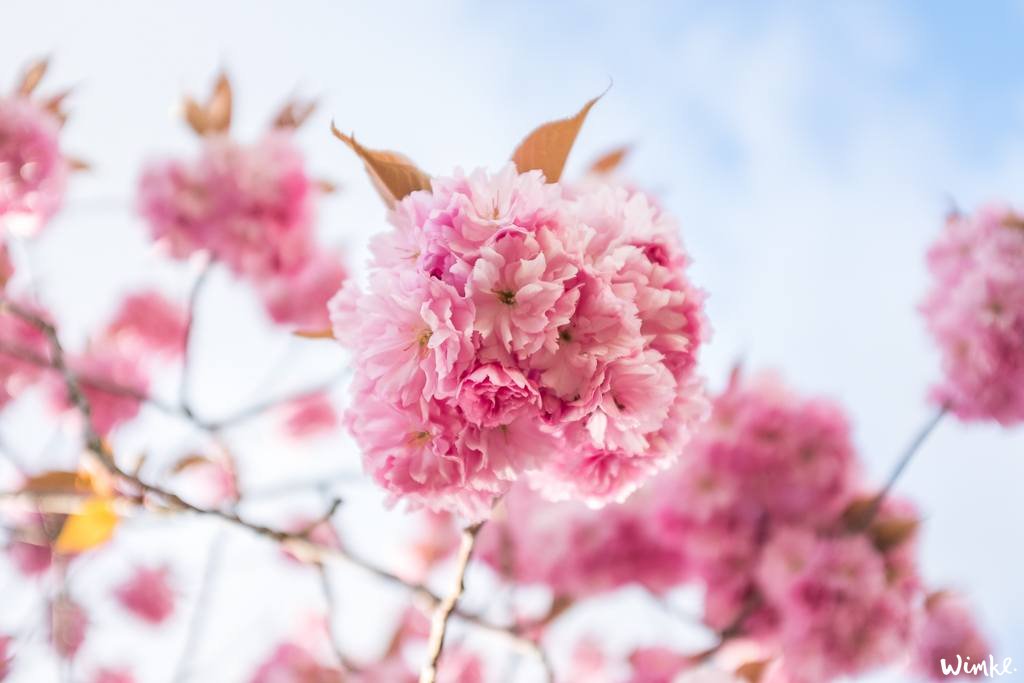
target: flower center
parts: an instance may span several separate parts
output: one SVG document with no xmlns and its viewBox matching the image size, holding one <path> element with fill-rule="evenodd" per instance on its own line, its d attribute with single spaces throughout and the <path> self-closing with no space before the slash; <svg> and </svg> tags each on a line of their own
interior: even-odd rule
<svg viewBox="0 0 1024 683">
<path fill-rule="evenodd" d="M 409 444 L 413 446 L 422 446 L 429 442 L 431 437 L 428 431 L 418 431 L 410 434 L 408 441 Z"/>
<path fill-rule="evenodd" d="M 426 329 L 419 334 L 417 338 L 417 342 L 421 350 L 421 351 L 425 351 L 428 343 L 432 336 L 432 330 Z"/>
<path fill-rule="evenodd" d="M 508 290 L 493 290 L 493 292 L 503 304 L 510 306 L 516 304 L 515 292 Z"/>
</svg>

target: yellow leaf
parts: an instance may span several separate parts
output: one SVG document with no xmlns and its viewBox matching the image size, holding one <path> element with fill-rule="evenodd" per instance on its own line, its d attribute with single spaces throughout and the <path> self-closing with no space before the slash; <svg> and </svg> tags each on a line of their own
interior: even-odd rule
<svg viewBox="0 0 1024 683">
<path fill-rule="evenodd" d="M 319 330 L 298 330 L 293 333 L 295 336 L 308 339 L 335 339 L 334 334 L 331 328 Z"/>
<path fill-rule="evenodd" d="M 589 173 L 597 175 L 606 175 L 611 173 L 617 169 L 631 149 L 630 145 L 622 145 L 607 152 L 596 159 L 589 168 Z"/>
<path fill-rule="evenodd" d="M 590 110 L 603 95 L 603 93 L 586 103 L 580 111 L 572 117 L 543 124 L 527 136 L 520 144 L 513 154 L 511 158 L 520 174 L 534 169 L 541 171 L 549 183 L 554 183 L 559 181 L 567 159 L 576 138 Z"/>
<path fill-rule="evenodd" d="M 94 497 L 84 502 L 78 513 L 69 516 L 55 542 L 54 548 L 58 553 L 67 554 L 83 552 L 107 542 L 112 536 L 119 520 L 110 499 Z"/>
<path fill-rule="evenodd" d="M 332 133 L 346 144 L 362 159 L 373 184 L 389 207 L 416 190 L 430 190 L 430 175 L 419 169 L 406 155 L 386 150 L 371 150 L 362 146 L 353 137 L 340 132 L 332 121 L 331 127 Z"/>
</svg>

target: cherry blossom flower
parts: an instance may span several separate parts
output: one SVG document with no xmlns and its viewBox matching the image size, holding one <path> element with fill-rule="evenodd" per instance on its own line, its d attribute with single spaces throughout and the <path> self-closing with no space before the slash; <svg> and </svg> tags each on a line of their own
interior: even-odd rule
<svg viewBox="0 0 1024 683">
<path fill-rule="evenodd" d="M 364 464 L 396 501 L 479 516 L 518 479 L 525 478 L 552 499 L 581 499 L 595 506 L 625 499 L 655 472 L 671 464 L 706 413 L 703 386 L 695 371 L 696 353 L 709 332 L 703 317 L 703 297 L 686 279 L 687 259 L 674 224 L 641 194 L 599 187 L 599 198 L 545 181 L 537 171 L 519 174 L 511 165 L 492 175 L 482 171 L 433 179 L 431 191 L 414 192 L 396 204 L 390 216 L 395 229 L 375 239 L 368 287 L 347 282 L 329 304 L 335 337 L 353 352 L 357 375 L 348 423 L 364 451 Z"/>
<path fill-rule="evenodd" d="M 289 134 L 274 131 L 250 146 L 242 145 L 222 136 L 205 137 L 201 155 L 193 161 L 166 161 L 151 165 L 141 176 L 138 200 L 140 212 L 147 221 L 154 238 L 165 245 L 175 258 L 185 258 L 198 251 L 208 251 L 216 260 L 226 263 L 235 273 L 258 280 L 275 275 L 297 272 L 306 265 L 313 251 L 312 223 L 314 215 L 315 184 L 306 173 L 303 160 Z"/>
<path fill-rule="evenodd" d="M 295 271 L 276 274 L 263 280 L 259 287 L 260 295 L 268 314 L 275 323 L 311 330 L 327 329 L 330 325 L 327 303 L 338 290 L 348 275 L 339 254 L 316 251 L 302 267 Z"/>
<path fill-rule="evenodd" d="M 318 392 L 295 399 L 281 408 L 285 414 L 285 429 L 288 434 L 296 438 L 303 438 L 331 431 L 339 424 L 339 418 L 328 395 L 322 392 Z"/>
<path fill-rule="evenodd" d="M 925 616 L 915 636 L 914 655 L 914 664 L 919 671 L 933 680 L 944 680 L 949 677 L 943 673 L 941 664 L 942 660 L 955 667 L 958 655 L 965 660 L 969 657 L 974 662 L 986 661 L 991 651 L 986 639 L 980 631 L 970 609 L 961 596 L 947 592 L 938 592 L 929 596 L 925 602 Z"/>
<path fill-rule="evenodd" d="M 52 112 L 26 97 L 0 97 L 0 230 L 30 235 L 38 232 L 54 216 L 63 202 L 67 179 L 70 169 L 61 152 L 59 138 L 61 122 Z"/>
<path fill-rule="evenodd" d="M 892 661 L 907 649 L 913 625 L 912 604 L 890 579 L 885 555 L 863 533 L 830 539 L 806 530 L 786 529 L 778 531 L 766 547 L 758 572 L 760 590 L 781 615 L 778 638 L 788 676 L 792 681 L 811 683 L 859 673 Z"/>
<path fill-rule="evenodd" d="M 282 643 L 272 653 L 268 659 L 261 664 L 251 678 L 249 683 L 340 683 L 345 679 L 341 670 L 321 664 L 310 652 L 301 646 L 293 643 Z"/>
<path fill-rule="evenodd" d="M 677 680 L 677 676 L 691 667 L 692 663 L 690 658 L 663 647 L 647 647 L 634 650 L 629 657 L 629 662 L 632 668 L 629 683 L 673 683 Z"/>
<path fill-rule="evenodd" d="M 97 671 L 92 679 L 92 683 L 135 683 L 136 679 L 129 669 L 102 668 Z"/>
<path fill-rule="evenodd" d="M 690 576 L 684 547 L 662 533 L 651 521 L 655 501 L 641 492 L 624 503 L 593 510 L 574 502 L 555 503 L 547 501 L 521 484 L 512 488 L 503 501 L 504 513 L 493 518 L 478 536 L 478 555 L 506 579 L 519 583 L 539 583 L 549 588 L 558 597 L 580 599 L 637 583 L 655 592 L 661 592 L 680 584 Z"/>
<path fill-rule="evenodd" d="M 119 344 L 129 344 L 137 346 L 141 351 L 158 353 L 173 358 L 183 355 L 189 316 L 183 307 L 171 301 L 155 290 L 148 290 L 125 296 L 104 333 L 105 338 Z"/>
<path fill-rule="evenodd" d="M 122 607 L 140 619 L 154 625 L 161 624 L 169 618 L 174 610 L 176 597 L 169 580 L 170 570 L 166 567 L 148 567 L 140 566 L 135 569 L 133 574 L 114 591 L 114 595 Z"/>
<path fill-rule="evenodd" d="M 50 640 L 57 654 L 62 658 L 68 660 L 73 659 L 86 639 L 89 622 L 88 616 L 80 605 L 67 596 L 59 596 L 52 604 L 49 612 Z"/>
<path fill-rule="evenodd" d="M 8 652 L 13 639 L 10 636 L 0 635 L 0 681 L 3 681 L 10 673 L 13 656 Z"/>
<path fill-rule="evenodd" d="M 1003 206 L 984 206 L 973 215 L 951 215 L 947 221 L 946 229 L 928 252 L 928 264 L 933 281 L 921 307 L 927 326 L 941 353 L 944 378 L 934 389 L 933 398 L 964 420 L 993 420 L 1007 426 L 1024 420 L 1024 250 L 1024 223 L 1018 215 Z"/>
<path fill-rule="evenodd" d="M 37 576 L 47 571 L 53 563 L 53 553 L 50 546 L 26 541 L 16 540 L 8 544 L 7 549 L 8 556 L 19 572 L 26 576 Z"/>
</svg>

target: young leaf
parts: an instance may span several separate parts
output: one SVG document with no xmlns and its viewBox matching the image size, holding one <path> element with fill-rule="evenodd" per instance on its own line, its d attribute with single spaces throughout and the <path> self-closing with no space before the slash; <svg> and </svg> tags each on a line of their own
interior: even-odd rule
<svg viewBox="0 0 1024 683">
<path fill-rule="evenodd" d="M 771 663 L 770 659 L 758 660 L 748 662 L 740 666 L 736 671 L 736 676 L 750 683 L 759 683 L 763 677 L 768 667 Z"/>
<path fill-rule="evenodd" d="M 17 94 L 24 97 L 28 97 L 33 93 L 40 83 L 48 68 L 49 62 L 49 58 L 43 58 L 31 64 L 23 76 L 17 88 Z"/>
<path fill-rule="evenodd" d="M 119 519 L 109 498 L 94 497 L 84 502 L 78 513 L 69 516 L 54 544 L 55 551 L 64 554 L 72 554 L 86 551 L 107 542 L 113 535 Z"/>
<path fill-rule="evenodd" d="M 229 130 L 232 116 L 232 92 L 229 80 L 226 74 L 222 73 L 218 78 L 213 90 L 206 104 L 201 104 L 189 95 L 184 98 L 184 111 L 187 123 L 197 134 L 204 136 L 213 133 L 225 133 Z"/>
<path fill-rule="evenodd" d="M 25 481 L 20 490 L 25 493 L 42 494 L 76 494 L 90 491 L 89 482 L 77 472 L 67 471 L 50 471 L 30 477 Z"/>
<path fill-rule="evenodd" d="M 919 526 L 919 520 L 912 518 L 902 519 L 885 519 L 874 522 L 869 531 L 870 535 L 875 546 L 880 552 L 885 552 L 900 545 L 913 537 Z"/>
<path fill-rule="evenodd" d="M 272 124 L 274 128 L 281 129 L 296 129 L 303 125 L 304 123 L 315 110 L 317 105 L 315 101 L 311 100 L 307 101 L 289 100 L 282 108 L 275 117 Z"/>
<path fill-rule="evenodd" d="M 611 173 L 617 169 L 631 150 L 631 146 L 627 145 L 622 145 L 607 152 L 596 159 L 591 165 L 588 172 L 595 175 L 606 175 Z"/>
<path fill-rule="evenodd" d="M 333 329 L 327 328 L 328 329 L 316 330 L 298 330 L 293 333 L 295 336 L 308 339 L 335 339 Z"/>
<path fill-rule="evenodd" d="M 547 123 L 537 128 L 523 140 L 513 154 L 512 159 L 520 173 L 532 170 L 540 170 L 550 184 L 559 181 L 567 159 L 576 138 L 590 110 L 603 95 L 603 93 L 586 103 L 580 111 L 572 117 Z"/>
<path fill-rule="evenodd" d="M 347 145 L 362 159 L 376 189 L 389 207 L 414 191 L 430 189 L 430 176 L 421 170 L 406 156 L 396 152 L 384 150 L 371 150 L 362 146 L 353 137 L 340 132 L 332 122 L 331 127 L 332 133 Z"/>
</svg>

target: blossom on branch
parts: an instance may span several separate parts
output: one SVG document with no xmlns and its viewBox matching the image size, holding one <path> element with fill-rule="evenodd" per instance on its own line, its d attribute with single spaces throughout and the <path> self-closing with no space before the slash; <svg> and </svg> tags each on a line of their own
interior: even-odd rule
<svg viewBox="0 0 1024 683">
<path fill-rule="evenodd" d="M 989 204 L 971 215 L 953 214 L 947 220 L 945 230 L 928 252 L 928 265 L 933 281 L 921 307 L 929 330 L 941 353 L 944 378 L 933 390 L 933 398 L 964 420 L 993 420 L 1007 426 L 1024 421 L 1024 220 L 1009 208 Z"/>
<path fill-rule="evenodd" d="M 538 172 L 518 173 L 512 165 L 492 174 L 482 171 L 434 179 L 430 191 L 414 192 L 397 203 L 391 217 L 395 230 L 377 240 L 368 289 L 349 282 L 331 302 L 334 335 L 353 352 L 356 365 L 355 395 L 349 422 L 364 451 L 364 465 L 393 498 L 419 506 L 457 511 L 475 519 L 486 515 L 492 501 L 525 475 L 551 498 L 580 498 L 596 505 L 624 498 L 653 472 L 673 461 L 703 413 L 703 388 L 694 371 L 696 352 L 708 332 L 702 313 L 703 296 L 685 278 L 686 257 L 672 222 L 641 195 L 606 186 L 582 196 L 549 182 Z"/>
</svg>

